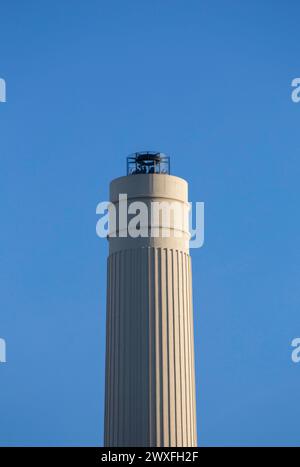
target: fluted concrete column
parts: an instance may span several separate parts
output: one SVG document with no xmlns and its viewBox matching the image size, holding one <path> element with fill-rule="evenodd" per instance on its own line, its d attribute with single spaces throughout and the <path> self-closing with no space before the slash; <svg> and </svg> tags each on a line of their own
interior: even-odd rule
<svg viewBox="0 0 300 467">
<path fill-rule="evenodd" d="M 195 387 L 191 261 L 188 248 L 189 233 L 184 231 L 182 237 L 178 239 L 173 228 L 171 237 L 109 238 L 110 252 L 108 261 L 106 352 L 105 423 L 105 446 L 160 446 L 167 447 L 197 446 Z M 180 178 L 161 174 L 146 174 L 119 178 L 112 182 L 110 194 L 111 200 L 119 211 L 118 200 L 119 193 L 128 193 L 128 203 L 137 200 L 142 200 L 150 207 L 151 201 L 168 200 L 175 200 L 183 204 L 187 204 L 187 183 Z"/>
</svg>

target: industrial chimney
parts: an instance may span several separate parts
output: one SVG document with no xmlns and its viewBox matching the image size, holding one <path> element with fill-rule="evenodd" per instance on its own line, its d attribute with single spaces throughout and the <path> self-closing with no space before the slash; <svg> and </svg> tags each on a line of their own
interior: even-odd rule
<svg viewBox="0 0 300 467">
<path fill-rule="evenodd" d="M 197 445 L 194 361 L 194 347 L 191 260 L 189 253 L 188 208 L 188 183 L 183 179 L 170 175 L 169 158 L 158 152 L 141 152 L 127 158 L 127 175 L 113 180 L 110 185 L 110 199 L 114 212 L 115 227 L 110 227 L 107 279 L 106 358 L 105 407 L 105 429 L 104 440 L 105 446 L 184 447 Z M 158 216 L 153 214 L 153 207 L 177 206 L 170 214 L 167 227 L 161 209 Z M 141 203 L 146 207 L 141 214 L 138 223 L 133 217 Z M 139 234 L 131 234 L 131 223 L 138 228 Z"/>
</svg>

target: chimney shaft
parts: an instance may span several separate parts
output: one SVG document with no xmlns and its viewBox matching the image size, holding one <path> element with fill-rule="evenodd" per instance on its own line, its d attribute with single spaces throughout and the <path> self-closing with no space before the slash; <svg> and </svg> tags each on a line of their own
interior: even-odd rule
<svg viewBox="0 0 300 467">
<path fill-rule="evenodd" d="M 162 237 L 162 220 L 159 216 L 158 236 L 151 236 L 152 218 L 149 213 L 148 237 L 120 237 L 118 227 L 116 232 L 117 236 L 109 238 L 110 253 L 108 258 L 107 281 L 106 356 L 105 417 L 105 446 L 149 446 L 176 447 L 197 445 L 195 387 L 191 260 L 188 247 L 189 235 L 185 224 L 178 228 L 176 213 L 171 215 L 171 228 L 169 237 Z M 163 173 L 141 173 L 112 180 L 110 187 L 110 200 L 116 206 L 117 218 L 119 213 L 119 194 L 127 194 L 128 204 L 142 200 L 150 211 L 153 202 L 174 202 L 183 208 L 183 214 L 187 217 L 188 187 L 186 180 Z"/>
</svg>

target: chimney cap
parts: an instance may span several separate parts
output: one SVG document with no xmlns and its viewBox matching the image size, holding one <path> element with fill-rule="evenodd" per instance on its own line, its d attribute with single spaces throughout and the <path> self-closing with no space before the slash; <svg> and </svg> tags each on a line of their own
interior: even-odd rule
<svg viewBox="0 0 300 467">
<path fill-rule="evenodd" d="M 146 174 L 170 174 L 170 158 L 163 153 L 155 151 L 142 151 L 131 154 L 127 158 L 127 175 Z"/>
</svg>

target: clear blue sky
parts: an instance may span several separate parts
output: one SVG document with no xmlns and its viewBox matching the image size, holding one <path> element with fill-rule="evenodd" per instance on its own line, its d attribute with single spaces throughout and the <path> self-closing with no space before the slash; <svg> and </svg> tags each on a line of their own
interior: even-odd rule
<svg viewBox="0 0 300 467">
<path fill-rule="evenodd" d="M 0 1 L 0 76 L 7 81 L 7 103 L 0 105 L 0 207 L 1 211 L 0 250 L 0 337 L 7 339 L 8 363 L 0 365 L 0 445 L 98 445 L 102 443 L 105 307 L 106 241 L 95 237 L 96 205 L 107 198 L 109 180 L 125 173 L 125 155 L 140 149 L 158 149 L 171 156 L 173 174 L 185 177 L 190 182 L 190 200 L 206 202 L 205 247 L 193 251 L 195 337 L 197 384 L 198 435 L 200 445 L 299 445 L 299 404 L 300 364 L 292 364 L 290 341 L 300 335 L 300 251 L 299 247 L 300 149 L 300 104 L 291 102 L 291 80 L 300 76 L 300 7 L 298 1 L 125 0 Z"/>
</svg>

